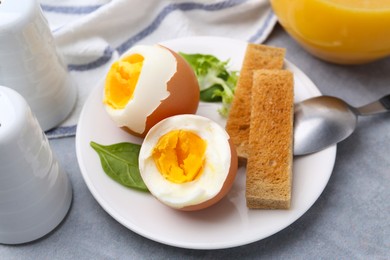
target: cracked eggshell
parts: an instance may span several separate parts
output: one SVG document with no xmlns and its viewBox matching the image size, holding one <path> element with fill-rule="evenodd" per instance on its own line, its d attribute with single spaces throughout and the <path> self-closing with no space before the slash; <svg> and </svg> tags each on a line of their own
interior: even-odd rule
<svg viewBox="0 0 390 260">
<path fill-rule="evenodd" d="M 199 85 L 195 74 L 189 64 L 177 53 L 161 45 L 146 46 L 139 45 L 132 48 L 122 55 L 120 59 L 136 54 L 142 55 L 144 59 L 141 72 L 134 90 L 133 96 L 123 109 L 115 109 L 106 104 L 104 104 L 106 110 L 116 125 L 133 135 L 140 137 L 145 137 L 150 128 L 160 121 L 168 117 L 180 114 L 192 114 L 196 113 L 199 103 Z"/>
</svg>

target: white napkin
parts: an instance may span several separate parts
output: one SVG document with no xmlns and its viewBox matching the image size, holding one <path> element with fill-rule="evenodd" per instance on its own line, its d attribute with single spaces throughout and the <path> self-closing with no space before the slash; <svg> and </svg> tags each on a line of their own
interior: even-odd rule
<svg viewBox="0 0 390 260">
<path fill-rule="evenodd" d="M 103 79 L 111 64 L 121 54 L 134 45 L 141 44 L 154 44 L 165 40 L 189 36 L 223 36 L 251 42 L 261 43 L 265 40 L 272 30 L 277 20 L 272 11 L 268 0 L 158 0 L 86 0 L 82 1 L 74 0 L 40 0 L 41 7 L 48 21 L 60 53 L 63 57 L 71 74 L 78 86 L 78 102 L 72 114 L 58 127 L 46 133 L 50 139 L 75 135 L 78 118 L 85 100 L 93 88 Z"/>
</svg>

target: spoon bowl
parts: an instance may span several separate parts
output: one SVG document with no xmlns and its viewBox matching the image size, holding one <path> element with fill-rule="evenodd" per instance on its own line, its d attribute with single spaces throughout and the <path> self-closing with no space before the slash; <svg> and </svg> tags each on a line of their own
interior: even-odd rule
<svg viewBox="0 0 390 260">
<path fill-rule="evenodd" d="M 322 150 L 345 139 L 353 133 L 357 125 L 358 120 L 358 116 L 362 116 L 386 112 L 390 110 L 390 94 L 370 104 L 357 108 L 353 107 L 344 101 L 336 97 L 326 96 L 320 96 L 305 100 L 295 105 L 294 112 L 294 155 L 303 155 L 313 153 Z"/>
</svg>

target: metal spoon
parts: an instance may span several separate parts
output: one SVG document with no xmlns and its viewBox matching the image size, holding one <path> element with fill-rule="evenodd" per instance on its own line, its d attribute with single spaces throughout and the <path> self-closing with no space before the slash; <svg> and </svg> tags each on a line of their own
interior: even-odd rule
<svg viewBox="0 0 390 260">
<path fill-rule="evenodd" d="M 343 140 L 352 134 L 356 127 L 358 116 L 363 116 L 386 112 L 390 111 L 390 94 L 376 101 L 361 107 L 355 108 L 338 98 L 329 96 L 321 96 L 308 99 L 296 104 L 294 108 L 294 155 L 304 155 L 319 151 Z"/>
</svg>

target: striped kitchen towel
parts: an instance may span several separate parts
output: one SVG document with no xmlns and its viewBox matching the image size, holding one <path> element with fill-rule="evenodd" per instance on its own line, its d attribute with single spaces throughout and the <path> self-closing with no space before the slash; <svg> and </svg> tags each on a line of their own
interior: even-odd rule
<svg viewBox="0 0 390 260">
<path fill-rule="evenodd" d="M 75 135 L 79 115 L 86 99 L 91 91 L 102 79 L 113 61 L 133 45 L 140 44 L 151 44 L 170 39 L 191 36 L 223 36 L 251 42 L 261 43 L 265 40 L 272 30 L 276 22 L 276 18 L 272 11 L 268 0 L 123 0 L 40 0 L 41 7 L 48 21 L 60 53 L 68 66 L 69 72 L 78 85 L 78 102 L 72 114 L 58 127 L 46 133 L 49 138 L 57 138 Z"/>
</svg>

